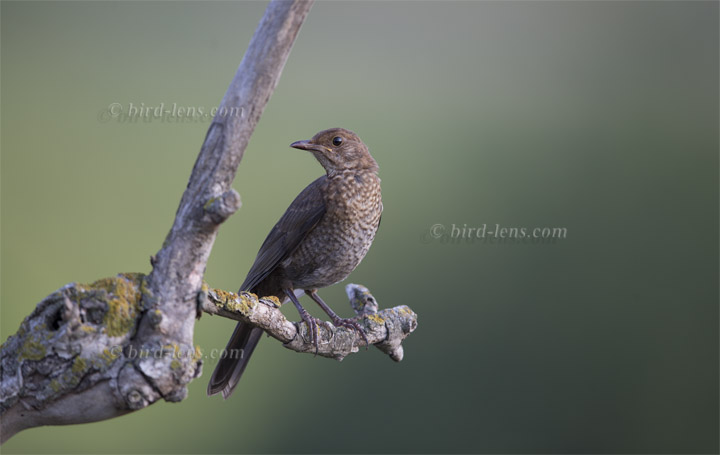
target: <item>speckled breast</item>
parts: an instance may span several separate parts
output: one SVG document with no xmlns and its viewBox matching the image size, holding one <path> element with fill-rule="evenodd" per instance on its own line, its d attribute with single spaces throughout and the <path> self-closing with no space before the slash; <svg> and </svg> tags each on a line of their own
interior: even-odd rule
<svg viewBox="0 0 720 455">
<path fill-rule="evenodd" d="M 322 288 L 344 280 L 358 265 L 369 250 L 379 225 L 382 208 L 380 180 L 374 172 L 348 171 L 328 178 L 328 185 L 326 195 L 326 215 L 308 235 L 298 248 L 283 264 L 287 278 L 291 280 L 295 288 L 304 289 Z"/>
</svg>

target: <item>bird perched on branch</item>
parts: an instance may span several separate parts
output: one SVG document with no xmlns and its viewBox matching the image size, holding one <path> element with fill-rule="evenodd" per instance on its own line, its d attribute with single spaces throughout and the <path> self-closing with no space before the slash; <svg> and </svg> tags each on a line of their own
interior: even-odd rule
<svg viewBox="0 0 720 455">
<path fill-rule="evenodd" d="M 307 325 L 311 341 L 318 347 L 318 325 L 323 322 L 311 316 L 300 304 L 298 297 L 305 293 L 327 313 L 335 326 L 353 328 L 367 341 L 364 331 L 354 320 L 340 318 L 319 296 L 316 291 L 346 279 L 368 252 L 380 223 L 382 208 L 380 180 L 377 174 L 379 168 L 366 146 L 357 135 L 346 129 L 336 128 L 318 132 L 312 139 L 292 143 L 291 147 L 311 152 L 327 172 L 306 187 L 294 200 L 266 238 L 240 290 L 252 292 L 260 296 L 276 296 L 281 302 L 292 301 Z M 209 382 L 207 392 L 210 396 L 222 391 L 223 398 L 228 398 L 237 384 L 262 334 L 262 329 L 239 322 L 226 347 L 226 353 L 242 353 L 239 357 L 227 356 L 220 360 Z"/>
</svg>

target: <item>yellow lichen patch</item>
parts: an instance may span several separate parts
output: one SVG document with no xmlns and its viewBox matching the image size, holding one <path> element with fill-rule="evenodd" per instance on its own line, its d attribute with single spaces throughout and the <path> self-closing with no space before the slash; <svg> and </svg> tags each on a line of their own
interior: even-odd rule
<svg viewBox="0 0 720 455">
<path fill-rule="evenodd" d="M 122 336 L 129 332 L 135 325 L 135 320 L 139 312 L 140 299 L 142 295 L 139 288 L 144 281 L 142 274 L 121 274 L 116 277 L 102 279 L 95 282 L 90 287 L 94 289 L 101 289 L 107 291 L 107 298 L 108 310 L 105 315 L 103 320 L 105 333 L 111 336 Z"/>
<path fill-rule="evenodd" d="M 193 361 L 196 362 L 202 358 L 202 351 L 200 347 L 199 346 L 195 346 L 195 350 L 193 355 L 192 358 Z"/>
<path fill-rule="evenodd" d="M 415 313 L 407 306 L 403 305 L 398 308 L 398 312 L 405 314 L 412 315 Z"/>
<path fill-rule="evenodd" d="M 108 349 L 104 349 L 101 355 L 102 359 L 105 361 L 106 365 L 108 365 L 115 361 L 119 356 L 119 354 L 112 352 Z"/>
<path fill-rule="evenodd" d="M 82 375 L 69 371 L 65 371 L 62 375 L 61 379 L 63 384 L 73 387 L 80 383 L 81 378 L 82 380 Z"/>
<path fill-rule="evenodd" d="M 223 304 L 223 305 L 227 306 L 227 304 L 232 302 L 236 299 L 236 294 L 232 293 L 219 289 L 213 289 L 213 293 L 214 293 L 219 303 Z"/>
<path fill-rule="evenodd" d="M 50 388 L 55 392 L 56 392 L 60 391 L 61 387 L 60 383 L 57 380 L 53 379 L 49 384 Z"/>
<path fill-rule="evenodd" d="M 152 296 L 152 292 L 147 286 L 148 280 L 146 280 L 144 275 L 142 274 L 129 274 L 132 275 L 136 275 L 136 278 L 140 280 L 140 289 L 141 293 L 145 295 Z"/>
<path fill-rule="evenodd" d="M 104 320 L 105 328 L 105 332 L 110 336 L 121 336 L 125 334 L 134 326 L 136 313 L 134 306 L 128 302 L 122 299 L 116 298 L 108 301 L 109 309 Z"/>
<path fill-rule="evenodd" d="M 77 356 L 74 361 L 71 369 L 73 373 L 80 374 L 84 373 L 88 369 L 88 365 L 87 361 L 84 358 Z"/>
<path fill-rule="evenodd" d="M 257 302 L 257 298 L 249 297 L 255 294 L 245 295 L 247 294 L 242 294 L 238 296 L 240 301 L 236 301 L 235 308 L 232 310 L 239 311 L 246 315 L 249 313 L 252 308 L 254 308 Z"/>
<path fill-rule="evenodd" d="M 372 321 L 378 324 L 383 324 L 386 322 L 385 321 L 382 317 L 377 314 L 367 315 L 367 319 Z"/>
<path fill-rule="evenodd" d="M 97 331 L 96 328 L 88 324 L 82 324 L 79 329 L 86 333 L 94 333 Z"/>
<path fill-rule="evenodd" d="M 171 369 L 176 371 L 181 369 L 182 368 L 182 364 L 179 360 L 175 359 L 171 361 L 170 366 Z"/>
<path fill-rule="evenodd" d="M 280 307 L 282 304 L 280 300 L 275 296 L 267 296 L 263 298 L 269 300 L 278 307 Z"/>
<path fill-rule="evenodd" d="M 30 360 L 40 360 L 44 358 L 46 354 L 46 350 L 44 345 L 36 340 L 34 337 L 30 336 L 24 343 L 20 351 L 18 358 L 21 360 L 25 359 Z"/>
<path fill-rule="evenodd" d="M 217 197 L 213 197 L 209 199 L 208 200 L 203 206 L 204 210 L 208 210 L 211 205 L 218 199 Z"/>
<path fill-rule="evenodd" d="M 118 279 L 117 277 L 109 277 L 100 279 L 92 283 L 91 285 L 83 287 L 77 287 L 78 290 L 84 293 L 89 292 L 100 289 L 104 290 L 110 294 L 115 288 L 115 284 Z"/>
</svg>

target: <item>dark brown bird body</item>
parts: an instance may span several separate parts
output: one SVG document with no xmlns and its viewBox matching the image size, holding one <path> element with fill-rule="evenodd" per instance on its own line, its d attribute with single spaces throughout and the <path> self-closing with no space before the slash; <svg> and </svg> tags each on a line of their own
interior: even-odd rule
<svg viewBox="0 0 720 455">
<path fill-rule="evenodd" d="M 380 197 L 380 180 L 373 171 L 344 171 L 331 177 L 321 177 L 320 189 L 323 195 L 326 213 L 289 258 L 282 262 L 281 266 L 286 276 L 296 289 L 314 289 L 326 287 L 346 279 L 365 256 L 371 245 L 379 224 L 382 208 Z"/>
<path fill-rule="evenodd" d="M 347 278 L 368 252 L 380 223 L 382 208 L 380 181 L 377 175 L 378 167 L 367 148 L 353 132 L 338 128 L 320 132 L 310 140 L 293 143 L 292 147 L 311 151 L 324 167 L 327 174 L 315 180 L 299 194 L 266 238 L 240 290 L 253 292 L 260 296 L 276 296 L 282 303 L 291 299 L 317 337 L 316 321 L 299 304 L 296 296 L 304 291 L 328 313 L 335 324 L 356 328 L 364 338 L 363 330 L 353 321 L 340 318 L 316 295 L 317 289 L 329 286 Z M 224 398 L 229 397 L 243 372 L 251 353 L 262 335 L 262 330 L 239 322 L 225 352 L 241 352 L 241 358 L 225 358 L 220 360 L 207 388 L 209 396 L 222 391 Z"/>
</svg>

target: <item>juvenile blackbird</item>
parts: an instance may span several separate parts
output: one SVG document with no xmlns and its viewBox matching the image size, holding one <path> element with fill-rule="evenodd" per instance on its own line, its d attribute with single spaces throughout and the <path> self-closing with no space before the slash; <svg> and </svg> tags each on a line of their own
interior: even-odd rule
<svg viewBox="0 0 720 455">
<path fill-rule="evenodd" d="M 329 286 L 347 278 L 365 256 L 379 227 L 382 210 L 380 180 L 377 175 L 378 166 L 364 143 L 351 131 L 339 128 L 320 131 L 310 140 L 294 142 L 291 147 L 311 152 L 327 172 L 306 187 L 295 199 L 265 239 L 240 290 L 252 292 L 260 296 L 276 296 L 282 303 L 291 300 L 308 326 L 311 340 L 318 347 L 318 321 L 299 304 L 298 297 L 305 293 L 327 313 L 335 326 L 354 328 L 367 341 L 364 331 L 354 320 L 339 318 L 317 294 L 317 289 Z M 233 392 L 263 331 L 239 322 L 226 347 L 226 353 L 240 353 L 239 358 L 230 354 L 220 360 L 208 384 L 208 396 L 221 392 L 226 400 Z"/>
</svg>

